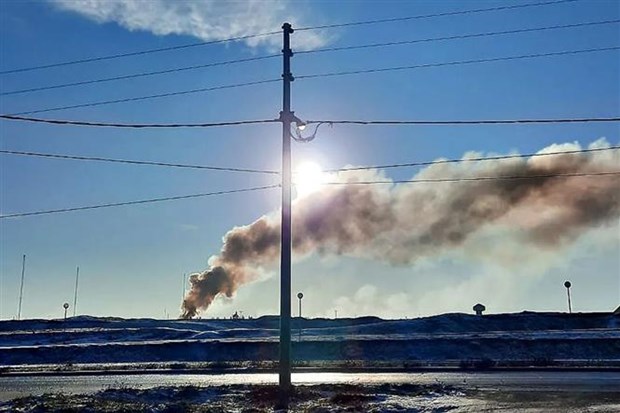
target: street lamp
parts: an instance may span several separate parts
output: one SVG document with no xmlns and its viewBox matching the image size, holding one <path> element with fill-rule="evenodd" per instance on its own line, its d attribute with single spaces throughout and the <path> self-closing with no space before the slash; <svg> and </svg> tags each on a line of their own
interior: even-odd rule
<svg viewBox="0 0 620 413">
<path fill-rule="evenodd" d="M 298 331 L 299 337 L 298 341 L 301 341 L 302 328 L 301 324 L 302 320 L 301 321 L 302 313 L 302 300 L 303 296 L 304 296 L 302 292 L 297 293 L 297 297 L 299 301 L 299 333 Z"/>
<path fill-rule="evenodd" d="M 564 285 L 567 290 L 568 306 L 569 314 L 573 313 L 572 312 L 571 301 L 570 289 L 572 285 L 570 281 L 568 281 L 568 280 L 564 282 Z"/>
<path fill-rule="evenodd" d="M 304 296 L 302 292 L 300 292 L 297 295 L 298 300 L 299 298 L 299 317 L 301 320 L 302 312 L 302 303 L 301 301 L 303 297 Z"/>
<path fill-rule="evenodd" d="M 317 133 L 320 126 L 324 124 L 328 124 L 331 128 L 334 125 L 330 122 L 317 122 L 314 131 L 308 136 L 304 137 L 302 134 L 303 131 L 306 130 L 309 124 L 308 122 L 303 121 L 294 115 L 293 114 L 292 122 L 295 123 L 294 134 L 291 134 L 291 136 L 295 141 L 305 143 L 309 142 L 315 139 Z"/>
<path fill-rule="evenodd" d="M 64 311 L 64 320 L 66 320 L 67 316 L 67 311 L 69 307 L 69 304 L 65 302 L 63 305 Z"/>
</svg>

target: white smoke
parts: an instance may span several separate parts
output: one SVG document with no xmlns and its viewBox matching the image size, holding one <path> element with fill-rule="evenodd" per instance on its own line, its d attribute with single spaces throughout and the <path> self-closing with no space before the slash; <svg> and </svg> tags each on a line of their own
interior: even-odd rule
<svg viewBox="0 0 620 413">
<path fill-rule="evenodd" d="M 283 22 L 287 21 L 296 27 L 302 24 L 304 7 L 287 0 L 255 0 L 233 1 L 210 0 L 177 1 L 155 0 L 49 0 L 60 9 L 77 13 L 99 23 L 108 23 L 113 22 L 131 31 L 146 31 L 158 35 L 189 35 L 205 41 L 218 40 L 280 30 Z M 303 31 L 294 34 L 294 49 L 299 50 L 307 50 L 326 45 L 327 39 L 321 32 L 311 31 Z M 281 36 L 253 37 L 244 41 L 250 47 L 264 46 L 272 50 L 280 49 Z"/>
</svg>

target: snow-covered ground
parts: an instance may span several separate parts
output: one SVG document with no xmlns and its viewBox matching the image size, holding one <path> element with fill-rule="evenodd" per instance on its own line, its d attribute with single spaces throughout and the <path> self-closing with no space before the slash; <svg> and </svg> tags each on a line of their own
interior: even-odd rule
<svg viewBox="0 0 620 413">
<path fill-rule="evenodd" d="M 456 313 L 409 320 L 383 320 L 372 317 L 349 319 L 294 319 L 293 359 L 296 366 L 345 371 L 373 370 L 370 374 L 353 373 L 354 380 L 330 382 L 322 379 L 314 382 L 298 382 L 290 405 L 293 412 L 497 412 L 620 412 L 620 392 L 606 390 L 607 384 L 620 382 L 620 374 L 604 368 L 620 366 L 620 317 L 607 313 L 573 314 L 527 313 L 477 316 Z M 192 373 L 191 369 L 211 372 L 232 367 L 246 370 L 249 378 L 260 376 L 250 372 L 259 369 L 273 369 L 278 356 L 278 317 L 238 320 L 166 320 L 103 318 L 82 316 L 65 320 L 0 321 L 0 412 L 130 411 L 134 412 L 271 412 L 278 399 L 273 378 L 257 382 L 239 380 L 244 374 L 202 375 L 161 373 Z M 602 372 L 510 372 L 478 373 L 479 368 L 497 367 L 552 366 L 600 367 Z M 380 383 L 377 368 L 409 370 L 430 366 L 455 367 L 452 373 L 400 373 L 406 380 L 390 379 Z M 562 380 L 544 384 L 545 374 Z M 41 376 L 42 371 L 73 375 Z M 534 375 L 514 381 L 519 374 Z M 232 381 L 219 383 L 226 376 L 233 377 Z M 124 377 L 121 381 L 109 384 L 116 377 Z M 593 379 L 598 373 L 604 380 Z"/>
<path fill-rule="evenodd" d="M 306 385 L 296 386 L 289 404 L 289 412 L 312 412 L 316 413 L 339 412 L 426 412 L 441 413 L 448 412 L 461 413 L 504 412 L 550 413 L 617 412 L 620 408 L 620 395 L 613 393 L 608 394 L 575 392 L 523 392 L 485 391 L 436 383 L 427 385 L 403 384 L 363 385 L 342 384 Z M 188 386 L 162 387 L 139 389 L 124 387 L 111 388 L 92 394 L 72 395 L 57 393 L 15 399 L 0 404 L 0 412 L 116 412 L 272 412 L 279 401 L 277 389 L 274 385 L 230 385 L 214 387 Z"/>
<path fill-rule="evenodd" d="M 539 366 L 570 363 L 577 364 L 620 365 L 620 319 L 609 313 L 590 313 L 576 314 L 523 312 L 525 313 L 477 316 L 462 314 L 450 314 L 407 320 L 384 320 L 373 317 L 350 319 L 293 319 L 293 358 L 302 366 L 338 365 L 411 367 L 427 365 L 456 365 L 462 367 L 529 364 Z M 0 366 L 40 365 L 173 362 L 234 363 L 248 362 L 267 363 L 278 359 L 278 317 L 269 316 L 253 319 L 221 320 L 167 320 L 102 318 L 82 316 L 61 320 L 0 321 Z"/>
</svg>

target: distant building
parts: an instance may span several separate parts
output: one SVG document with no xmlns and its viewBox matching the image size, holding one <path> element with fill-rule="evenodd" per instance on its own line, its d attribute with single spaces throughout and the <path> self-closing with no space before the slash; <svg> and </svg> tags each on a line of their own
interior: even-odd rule
<svg viewBox="0 0 620 413">
<path fill-rule="evenodd" d="M 481 316 L 483 315 L 483 311 L 487 310 L 485 309 L 487 308 L 483 305 L 479 303 L 473 306 L 473 310 L 475 311 L 476 315 Z"/>
<path fill-rule="evenodd" d="M 232 316 L 232 319 L 236 320 L 240 318 L 240 317 L 238 313 L 239 312 L 235 312 Z"/>
</svg>

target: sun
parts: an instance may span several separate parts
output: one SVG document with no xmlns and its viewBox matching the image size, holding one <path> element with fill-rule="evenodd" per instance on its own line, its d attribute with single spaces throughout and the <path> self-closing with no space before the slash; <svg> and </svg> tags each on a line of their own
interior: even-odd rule
<svg viewBox="0 0 620 413">
<path fill-rule="evenodd" d="M 293 177 L 293 183 L 297 192 L 297 196 L 305 196 L 315 192 L 320 189 L 322 185 L 326 182 L 326 176 L 319 165 L 313 162 L 304 162 L 297 167 Z"/>
</svg>

